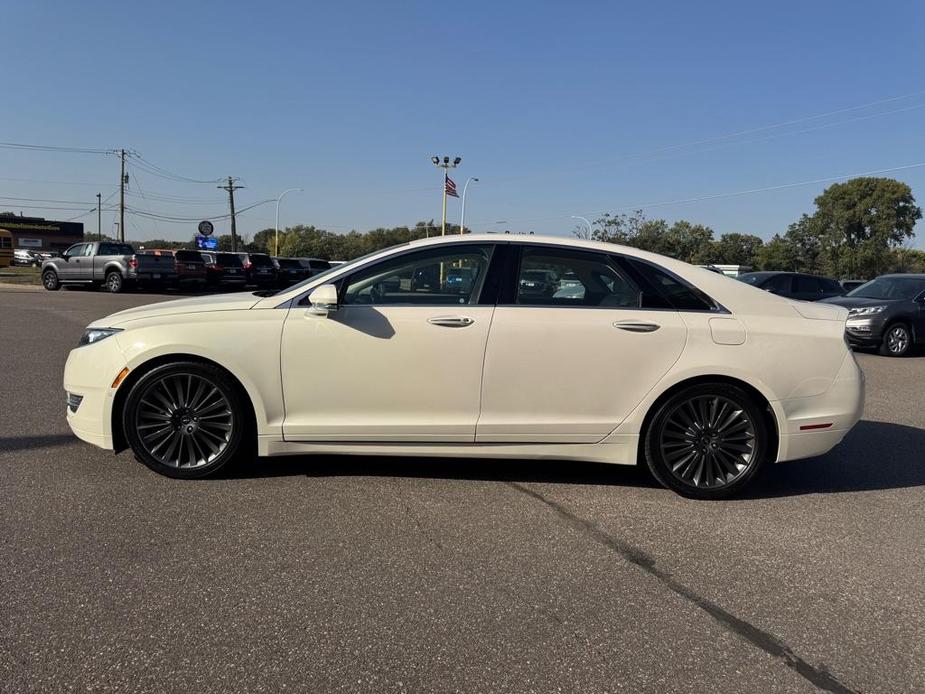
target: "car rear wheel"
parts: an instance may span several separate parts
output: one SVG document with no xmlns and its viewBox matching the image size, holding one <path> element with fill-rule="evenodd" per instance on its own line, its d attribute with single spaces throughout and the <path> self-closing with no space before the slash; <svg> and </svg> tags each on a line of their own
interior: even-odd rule
<svg viewBox="0 0 925 694">
<path fill-rule="evenodd" d="M 880 349 L 880 354 L 887 356 L 902 357 L 908 355 L 912 346 L 912 338 L 910 329 L 905 323 L 895 323 L 889 326 L 884 336 Z"/>
<path fill-rule="evenodd" d="M 124 282 L 122 276 L 119 272 L 114 271 L 107 273 L 105 279 L 105 288 L 111 293 L 118 293 L 122 291 L 124 286 Z"/>
<path fill-rule="evenodd" d="M 51 291 L 57 291 L 60 287 L 60 283 L 56 272 L 52 270 L 47 270 L 42 273 L 42 283 L 45 289 Z"/>
<path fill-rule="evenodd" d="M 246 404 L 232 379 L 222 370 L 212 366 L 195 362 L 181 362 L 157 367 L 140 378 L 130 391 L 123 414 L 123 425 L 126 438 L 137 459 L 159 474 L 176 478 L 200 478 L 214 473 L 247 451 L 250 438 Z"/>
<path fill-rule="evenodd" d="M 695 385 L 680 391 L 661 404 L 652 420 L 645 437 L 645 456 L 649 469 L 660 483 L 686 497 L 702 499 L 719 499 L 736 495 L 751 482 L 768 457 L 771 432 L 761 409 L 752 397 L 741 388 L 730 384 L 716 383 Z"/>
</svg>

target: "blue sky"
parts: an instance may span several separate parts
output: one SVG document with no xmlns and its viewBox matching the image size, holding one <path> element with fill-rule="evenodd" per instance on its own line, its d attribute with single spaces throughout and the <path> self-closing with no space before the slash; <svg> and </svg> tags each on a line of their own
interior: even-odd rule
<svg viewBox="0 0 925 694">
<path fill-rule="evenodd" d="M 573 214 L 587 216 L 668 201 L 645 209 L 646 215 L 703 222 L 718 232 L 748 232 L 768 238 L 811 209 L 826 182 L 690 202 L 672 202 L 925 163 L 925 58 L 922 49 L 923 3 L 815 2 L 786 3 L 266 2 L 56 3 L 10 0 L 4 5 L 3 110 L 0 141 L 100 148 L 130 147 L 163 168 L 198 180 L 239 175 L 247 187 L 236 194 L 239 209 L 295 186 L 281 208 L 281 224 L 308 223 L 339 231 L 412 223 L 440 216 L 440 179 L 429 158 L 434 154 L 464 157 L 454 176 L 460 189 L 468 175 L 481 179 L 470 187 L 466 220 L 477 230 L 515 230 L 565 234 L 574 228 Z M 118 161 L 111 156 L 0 150 L 0 196 L 70 201 L 66 204 L 0 199 L 0 208 L 66 219 L 80 213 L 48 207 L 91 208 L 97 191 L 110 196 L 118 182 Z M 226 213 L 224 193 L 211 184 L 179 183 L 131 169 L 130 206 L 168 216 L 203 217 Z M 170 223 L 129 215 L 127 237 L 189 238 L 195 223 Z M 239 231 L 250 233 L 273 224 L 273 204 L 240 215 Z M 888 174 L 907 182 L 925 205 L 925 165 Z M 873 106 L 809 120 L 805 118 L 875 102 Z M 459 222 L 459 202 L 450 201 L 450 220 Z M 112 232 L 113 212 L 104 214 L 104 230 Z M 791 121 L 800 122 L 768 130 L 755 129 Z M 95 231 L 95 214 L 82 219 Z"/>
</svg>

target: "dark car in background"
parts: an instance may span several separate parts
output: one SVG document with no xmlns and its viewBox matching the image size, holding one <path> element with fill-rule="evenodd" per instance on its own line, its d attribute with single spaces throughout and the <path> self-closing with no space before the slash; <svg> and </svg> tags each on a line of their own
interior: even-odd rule
<svg viewBox="0 0 925 694">
<path fill-rule="evenodd" d="M 174 258 L 176 266 L 176 281 L 178 285 L 205 285 L 207 281 L 207 273 L 204 261 L 200 251 L 181 249 L 146 249 L 144 253 L 170 256 Z"/>
<path fill-rule="evenodd" d="M 245 274 L 247 284 L 257 285 L 263 287 L 272 287 L 277 285 L 277 271 L 272 259 L 268 254 L 260 253 L 254 253 L 240 252 L 235 254 L 241 258 Z"/>
<path fill-rule="evenodd" d="M 761 271 L 742 274 L 737 279 L 748 284 L 782 297 L 805 301 L 816 301 L 842 295 L 846 292 L 839 282 L 833 279 L 809 274 L 790 272 Z"/>
<path fill-rule="evenodd" d="M 868 282 L 868 280 L 858 279 L 843 279 L 839 281 L 839 282 L 846 293 L 852 291 L 857 288 Z"/>
<path fill-rule="evenodd" d="M 322 259 L 312 258 L 296 258 L 308 272 L 307 277 L 314 276 L 330 269 L 332 266 L 330 262 Z"/>
<path fill-rule="evenodd" d="M 849 315 L 846 325 L 846 335 L 851 346 L 877 348 L 882 355 L 899 357 L 910 354 L 915 344 L 925 344 L 925 274 L 891 274 L 878 277 L 843 296 L 826 300 L 826 302 L 849 308 Z"/>
<path fill-rule="evenodd" d="M 310 271 L 302 265 L 298 259 L 292 258 L 284 258 L 274 257 L 272 260 L 277 269 L 278 286 L 283 287 L 290 286 L 299 282 L 310 276 Z"/>
<path fill-rule="evenodd" d="M 211 286 L 222 286 L 244 287 L 247 282 L 243 262 L 239 254 L 201 251 L 199 253 L 205 264 L 207 283 Z"/>
</svg>

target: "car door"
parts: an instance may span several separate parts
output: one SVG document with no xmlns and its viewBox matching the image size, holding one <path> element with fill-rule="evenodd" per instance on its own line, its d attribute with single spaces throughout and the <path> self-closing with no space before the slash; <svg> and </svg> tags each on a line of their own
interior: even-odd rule
<svg viewBox="0 0 925 694">
<path fill-rule="evenodd" d="M 66 250 L 60 262 L 56 263 L 56 270 L 60 280 L 78 279 L 78 273 L 80 268 L 80 264 L 85 248 L 91 244 L 75 244 Z"/>
<path fill-rule="evenodd" d="M 658 301 L 648 302 L 641 284 L 617 258 L 601 253 L 550 246 L 517 244 L 519 258 L 511 270 L 513 280 L 503 289 L 491 326 L 483 371 L 481 408 L 476 437 L 477 442 L 549 442 L 588 443 L 600 441 L 614 430 L 677 361 L 686 343 L 687 328 L 677 311 Z M 548 280 L 536 281 L 541 272 Z"/>
<path fill-rule="evenodd" d="M 285 410 L 284 439 L 294 441 L 356 441 L 473 442 L 478 414 L 483 357 L 494 308 L 494 296 L 481 299 L 495 244 L 454 244 L 402 252 L 358 269 L 338 282 L 339 304 L 337 311 L 321 317 L 311 310 L 306 300 L 292 307 L 284 324 L 280 354 Z M 447 284 L 450 268 L 467 268 L 475 280 L 468 286 Z"/>
</svg>

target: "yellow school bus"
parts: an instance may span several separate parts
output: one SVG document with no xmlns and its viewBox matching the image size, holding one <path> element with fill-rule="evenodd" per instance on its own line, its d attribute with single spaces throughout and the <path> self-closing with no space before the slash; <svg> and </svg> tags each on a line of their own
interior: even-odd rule
<svg viewBox="0 0 925 694">
<path fill-rule="evenodd" d="M 13 250 L 13 238 L 11 233 L 7 230 L 0 228 L 0 267 L 9 267 L 12 263 L 14 253 Z"/>
</svg>

